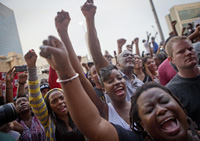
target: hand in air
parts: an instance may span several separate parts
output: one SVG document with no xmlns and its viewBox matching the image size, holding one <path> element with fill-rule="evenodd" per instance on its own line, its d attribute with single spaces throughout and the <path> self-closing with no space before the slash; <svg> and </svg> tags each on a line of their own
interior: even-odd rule
<svg viewBox="0 0 200 141">
<path fill-rule="evenodd" d="M 61 30 L 68 29 L 68 25 L 69 25 L 71 19 L 68 12 L 65 12 L 63 9 L 61 12 L 57 12 L 57 16 L 55 18 L 55 25 L 57 30 Z"/>
<path fill-rule="evenodd" d="M 86 19 L 90 18 L 94 18 L 94 16 L 96 12 L 96 7 L 93 3 L 93 0 L 87 0 L 87 1 L 81 8 L 81 10 Z"/>
</svg>

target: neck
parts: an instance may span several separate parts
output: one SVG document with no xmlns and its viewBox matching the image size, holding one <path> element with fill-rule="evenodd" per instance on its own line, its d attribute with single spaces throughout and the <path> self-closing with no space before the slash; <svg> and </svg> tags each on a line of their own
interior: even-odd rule
<svg viewBox="0 0 200 141">
<path fill-rule="evenodd" d="M 144 71 L 143 73 L 142 68 L 135 69 L 134 67 L 134 72 L 137 76 L 142 75 L 144 75 Z"/>
<path fill-rule="evenodd" d="M 189 69 L 188 68 L 186 69 L 177 69 L 180 71 L 178 73 L 181 77 L 186 78 L 194 78 L 200 75 L 200 68 L 198 68 L 197 64 L 196 66 Z"/>
<path fill-rule="evenodd" d="M 116 109 L 120 109 L 124 107 L 125 107 L 125 106 L 127 103 L 126 99 L 124 99 L 120 101 L 114 100 L 112 98 L 111 102 L 112 100 L 112 104 Z"/>
<path fill-rule="evenodd" d="M 150 73 L 154 76 L 158 75 L 157 74 L 156 71 L 150 71 Z"/>
<path fill-rule="evenodd" d="M 21 113 L 20 114 L 21 119 L 24 121 L 30 121 L 28 120 L 32 119 L 31 110 Z"/>
<path fill-rule="evenodd" d="M 133 74 L 133 68 L 122 68 L 121 71 L 130 79 L 134 79 Z"/>
<path fill-rule="evenodd" d="M 96 84 L 96 88 L 101 89 L 102 89 L 102 88 L 101 84 L 95 83 Z"/>
</svg>

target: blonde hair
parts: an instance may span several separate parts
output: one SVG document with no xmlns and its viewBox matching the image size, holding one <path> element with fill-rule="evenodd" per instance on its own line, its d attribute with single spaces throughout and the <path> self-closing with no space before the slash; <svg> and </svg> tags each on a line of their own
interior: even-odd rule
<svg viewBox="0 0 200 141">
<path fill-rule="evenodd" d="M 187 40 L 192 43 L 191 44 L 193 43 L 191 41 L 188 37 L 184 36 L 174 36 L 176 37 L 172 37 L 167 43 L 165 47 L 165 50 L 168 55 L 168 56 L 173 57 L 173 47 L 172 49 L 173 43 L 175 43 L 181 40 Z"/>
</svg>

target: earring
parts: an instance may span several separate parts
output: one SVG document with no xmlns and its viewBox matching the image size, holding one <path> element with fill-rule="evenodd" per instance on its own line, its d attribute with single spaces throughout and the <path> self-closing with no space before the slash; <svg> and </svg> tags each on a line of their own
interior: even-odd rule
<svg viewBox="0 0 200 141">
<path fill-rule="evenodd" d="M 52 115 L 56 118 L 54 111 L 52 111 Z"/>
</svg>

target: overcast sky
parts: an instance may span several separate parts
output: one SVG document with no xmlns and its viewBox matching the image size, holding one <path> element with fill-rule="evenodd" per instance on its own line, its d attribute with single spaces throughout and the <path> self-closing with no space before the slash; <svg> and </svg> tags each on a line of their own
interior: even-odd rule
<svg viewBox="0 0 200 141">
<path fill-rule="evenodd" d="M 24 54 L 30 49 L 34 48 L 38 54 L 39 52 L 39 47 L 44 39 L 45 39 L 50 35 L 54 35 L 58 37 L 55 27 L 54 20 L 56 13 L 62 9 L 69 12 L 71 17 L 71 21 L 69 27 L 69 32 L 71 40 L 77 54 L 84 56 L 88 54 L 87 47 L 85 41 L 85 34 L 86 26 L 84 17 L 81 12 L 80 7 L 86 0 L 31 0 L 0 0 L 0 2 L 8 7 L 14 11 L 16 20 L 21 43 Z M 142 39 L 146 39 L 146 31 L 150 32 L 154 35 L 157 30 L 154 17 L 151 9 L 149 0 L 94 0 L 94 2 L 97 7 L 96 18 L 95 17 L 97 31 L 102 49 L 102 51 L 108 50 L 112 56 L 114 50 L 117 50 L 117 45 L 116 40 L 120 38 L 124 38 L 127 40 L 127 44 L 130 44 L 135 37 L 139 37 L 140 41 L 141 50 L 143 50 Z M 165 40 L 168 36 L 169 31 L 165 20 L 165 16 L 169 13 L 169 9 L 176 5 L 177 5 L 195 2 L 199 2 L 199 0 L 153 0 L 160 22 L 164 34 Z M 160 38 L 158 34 L 156 41 L 160 42 Z M 78 23 L 83 22 L 82 26 Z"/>
</svg>

